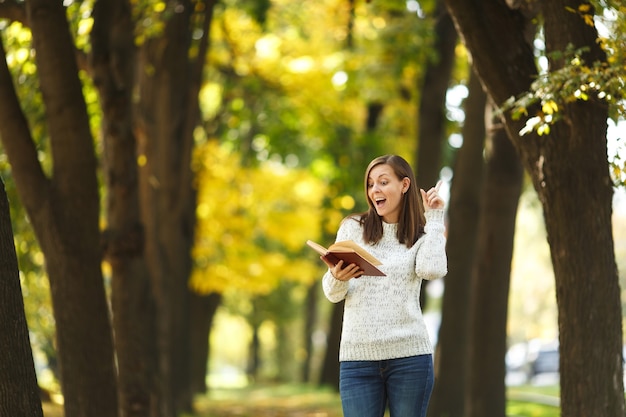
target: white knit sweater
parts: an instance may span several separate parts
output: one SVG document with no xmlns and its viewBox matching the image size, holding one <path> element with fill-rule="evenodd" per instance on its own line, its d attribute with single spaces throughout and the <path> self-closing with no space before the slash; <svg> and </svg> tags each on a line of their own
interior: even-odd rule
<svg viewBox="0 0 626 417">
<path fill-rule="evenodd" d="M 380 241 L 373 245 L 365 243 L 362 236 L 362 228 L 357 220 L 350 218 L 343 221 L 337 233 L 336 241 L 353 240 L 383 263 L 379 268 L 386 276 L 365 276 L 345 282 L 335 279 L 328 270 L 322 280 L 324 293 L 331 302 L 336 303 L 345 299 L 344 316 L 339 361 L 381 360 L 427 354 L 433 351 L 421 311 L 419 300 L 422 279 L 437 279 L 447 274 L 447 260 L 445 248 L 443 209 L 426 211 L 425 233 L 410 249 L 399 243 L 396 236 L 397 224 L 383 223 L 383 235 Z"/>
</svg>

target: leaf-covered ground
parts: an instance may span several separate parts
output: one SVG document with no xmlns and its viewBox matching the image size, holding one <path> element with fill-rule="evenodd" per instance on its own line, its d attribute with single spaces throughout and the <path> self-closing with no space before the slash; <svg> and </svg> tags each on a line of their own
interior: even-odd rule
<svg viewBox="0 0 626 417">
<path fill-rule="evenodd" d="M 237 389 L 214 389 L 206 395 L 197 397 L 195 404 L 196 413 L 192 415 L 187 415 L 183 417 L 342 417 L 340 400 L 338 394 L 329 389 L 322 389 L 295 384 L 292 385 L 264 386 L 255 386 Z M 44 417 L 63 417 L 63 409 L 61 405 L 53 402 L 43 403 Z"/>
<path fill-rule="evenodd" d="M 287 385 L 257 386 L 235 389 L 214 389 L 206 395 L 197 397 L 195 404 L 196 410 L 195 414 L 180 417 L 342 417 L 340 400 L 338 394 L 331 390 L 296 384 Z M 541 389 L 530 387 L 524 387 L 511 392 L 509 401 L 507 405 L 507 417 L 558 417 L 560 413 L 559 408 L 546 403 L 545 398 L 558 399 L 558 394 L 554 390 L 546 388 Z M 44 417 L 63 417 L 62 406 L 52 403 L 44 403 Z M 536 394 L 536 398 L 531 398 Z"/>
<path fill-rule="evenodd" d="M 206 396 L 199 398 L 196 402 L 197 416 L 206 417 L 342 417 L 339 395 L 331 390 L 324 390 L 298 385 L 281 385 L 240 389 L 218 390 L 213 390 Z"/>
<path fill-rule="evenodd" d="M 342 417 L 339 395 L 331 390 L 293 384 L 295 385 L 259 386 L 241 389 L 221 390 L 214 390 L 206 396 L 199 398 L 196 404 L 198 413 L 194 417 Z M 539 388 L 533 387 L 523 387 L 513 392 L 507 406 L 507 417 L 557 417 L 561 414 L 558 406 L 553 406 L 554 401 L 558 399 L 558 390 L 548 387 Z"/>
</svg>

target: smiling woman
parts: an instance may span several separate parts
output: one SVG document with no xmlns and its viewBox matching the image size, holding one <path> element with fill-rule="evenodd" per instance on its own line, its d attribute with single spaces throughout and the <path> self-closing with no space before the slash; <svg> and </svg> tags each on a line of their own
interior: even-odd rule
<svg viewBox="0 0 626 417">
<path fill-rule="evenodd" d="M 385 164 L 381 164 L 376 166 L 371 170 L 367 180 L 368 196 L 369 200 L 374 202 L 378 215 L 382 217 L 385 222 L 390 223 L 397 223 L 400 211 L 400 202 L 410 185 L 409 177 L 397 178 L 391 166 Z"/>
<path fill-rule="evenodd" d="M 413 171 L 405 159 L 396 155 L 386 155 L 374 159 L 365 170 L 364 186 L 369 208 L 365 213 L 349 215 L 342 223 L 337 233 L 337 241 L 352 240 L 381 262 L 379 268 L 386 276 L 368 276 L 355 264 L 346 265 L 341 261 L 334 265 L 326 261 L 329 267 L 323 278 L 323 289 L 328 300 L 335 303 L 345 300 L 343 327 L 340 348 L 340 388 L 344 417 L 381 417 L 388 405 L 392 415 L 425 416 L 433 384 L 432 346 L 419 303 L 422 280 L 440 278 L 447 273 L 443 216 L 444 203 L 438 193 L 441 183 L 427 191 L 418 188 Z"/>
</svg>

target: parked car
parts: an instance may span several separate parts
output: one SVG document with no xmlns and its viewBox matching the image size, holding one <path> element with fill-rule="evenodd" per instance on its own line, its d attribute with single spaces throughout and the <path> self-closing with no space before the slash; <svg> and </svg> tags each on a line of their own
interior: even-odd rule
<svg viewBox="0 0 626 417">
<path fill-rule="evenodd" d="M 541 374 L 551 373 L 552 374 L 558 374 L 559 370 L 559 350 L 558 345 L 554 346 L 548 346 L 542 347 L 531 355 L 528 362 L 529 366 L 528 376 L 530 380 Z"/>
<path fill-rule="evenodd" d="M 559 373 L 559 348 L 558 341 L 552 341 L 548 342 L 536 340 L 516 344 L 510 347 L 506 355 L 507 375 L 507 384 L 511 385 L 526 384 L 547 385 L 558 383 Z"/>
</svg>

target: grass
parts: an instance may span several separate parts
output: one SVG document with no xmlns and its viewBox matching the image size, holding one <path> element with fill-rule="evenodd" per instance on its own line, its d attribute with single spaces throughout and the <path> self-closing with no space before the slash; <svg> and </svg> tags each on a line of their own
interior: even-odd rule
<svg viewBox="0 0 626 417">
<path fill-rule="evenodd" d="M 558 385 L 540 386 L 532 386 L 528 385 L 526 386 L 512 387 L 508 388 L 507 393 L 508 399 L 506 412 L 507 416 L 534 417 L 560 417 L 560 388 Z"/>
<path fill-rule="evenodd" d="M 243 388 L 213 389 L 207 395 L 199 396 L 195 403 L 196 411 L 195 415 L 186 415 L 182 417 L 338 417 L 342 417 L 340 398 L 333 390 L 298 384 L 282 384 L 280 385 L 262 385 Z M 506 413 L 508 417 L 560 417 L 560 408 L 543 403 L 558 399 L 558 387 L 525 387 L 510 388 L 508 393 L 509 397 Z M 63 410 L 61 405 L 50 403 L 44 403 L 44 417 L 63 417 Z"/>
<path fill-rule="evenodd" d="M 527 402 L 509 401 L 507 404 L 506 415 L 511 417 L 515 416 L 524 417 L 560 417 L 560 408 L 551 406 Z"/>
</svg>

